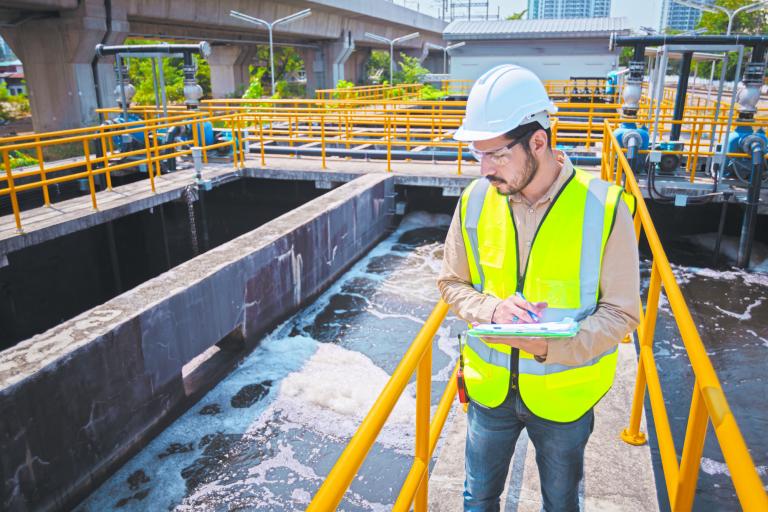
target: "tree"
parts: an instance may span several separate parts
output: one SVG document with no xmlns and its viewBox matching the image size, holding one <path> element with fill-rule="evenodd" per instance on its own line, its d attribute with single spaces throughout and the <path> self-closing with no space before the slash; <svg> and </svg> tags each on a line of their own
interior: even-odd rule
<svg viewBox="0 0 768 512">
<path fill-rule="evenodd" d="M 394 84 L 403 83 L 411 84 L 421 82 L 423 76 L 429 73 L 429 70 L 422 66 L 418 58 L 409 56 L 403 53 L 400 54 L 402 60 L 399 62 L 400 70 L 395 73 L 393 80 Z"/>
<path fill-rule="evenodd" d="M 152 59 L 144 58 L 128 58 L 129 79 L 137 91 L 132 102 L 138 105 L 151 105 L 155 103 L 155 96 L 153 82 L 153 72 Z M 166 98 L 169 103 L 182 103 L 184 99 L 183 90 L 184 86 L 183 63 L 183 58 L 161 58 L 166 89 Z M 194 54 L 193 59 L 196 66 L 195 78 L 203 90 L 204 97 L 210 98 L 211 91 L 210 68 L 207 61 Z M 128 45 L 149 44 L 156 44 L 162 42 L 154 40 L 128 39 L 124 43 Z"/>
<path fill-rule="evenodd" d="M 764 34 L 768 28 L 768 20 L 767 9 L 745 13 L 740 13 L 734 19 L 731 30 L 732 34 L 740 33 L 758 35 Z M 715 13 L 703 12 L 698 27 L 707 29 L 709 34 L 726 34 L 728 24 L 728 16 L 724 13 L 719 11 Z M 754 0 L 716 0 L 715 4 L 723 7 L 732 11 L 742 6 L 754 3 Z M 738 58 L 729 58 L 726 74 L 726 80 L 734 80 Z M 699 67 L 699 76 L 709 76 L 711 72 L 712 62 L 700 62 Z M 715 65 L 715 77 L 719 78 L 723 64 L 718 61 Z"/>
<path fill-rule="evenodd" d="M 516 13 L 514 13 L 506 18 L 506 20 L 522 20 L 524 15 L 528 12 L 528 8 L 524 10 Z"/>
<path fill-rule="evenodd" d="M 366 68 L 366 74 L 368 78 L 377 77 L 380 81 L 382 76 L 388 72 L 390 61 L 389 52 L 378 50 L 373 50 L 367 63 Z"/>
<path fill-rule="evenodd" d="M 758 35 L 764 34 L 767 26 L 766 13 L 766 9 L 754 11 L 749 13 L 740 13 L 734 19 L 731 31 L 732 34 L 740 33 Z M 728 22 L 728 16 L 724 13 L 719 11 L 715 13 L 707 12 L 703 12 L 698 27 L 703 28 L 707 28 L 709 34 L 726 34 Z M 715 4 L 732 11 L 740 7 L 754 3 L 754 0 L 716 0 Z"/>
</svg>

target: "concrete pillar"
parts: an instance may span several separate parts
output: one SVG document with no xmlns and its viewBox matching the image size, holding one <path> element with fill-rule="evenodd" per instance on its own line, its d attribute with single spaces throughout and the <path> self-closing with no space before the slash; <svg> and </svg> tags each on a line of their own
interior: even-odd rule
<svg viewBox="0 0 768 512">
<path fill-rule="evenodd" d="M 356 85 L 361 85 L 365 84 L 367 79 L 366 72 L 366 66 L 372 51 L 370 48 L 363 48 L 357 47 L 345 64 L 345 72 L 346 80 L 352 82 Z"/>
<path fill-rule="evenodd" d="M 213 98 L 229 98 L 242 95 L 242 91 L 248 87 L 250 81 L 249 68 L 256 48 L 232 46 L 213 46 L 211 54 L 208 60 L 211 72 L 211 85 Z"/>
<path fill-rule="evenodd" d="M 121 40 L 128 31 L 128 25 L 120 2 L 112 2 L 117 8 L 111 12 L 111 35 L 108 31 L 106 13 L 103 0 L 83 0 L 77 8 L 71 11 L 62 11 L 60 17 L 34 20 L 30 20 L 20 26 L 0 28 L 0 33 L 23 63 L 30 99 L 34 129 L 39 132 L 78 127 L 98 123 L 99 119 L 94 110 L 98 106 L 99 98 L 97 91 L 95 75 L 103 82 L 101 96 L 107 101 L 110 94 L 103 90 L 110 86 L 111 67 L 108 61 L 100 64 L 95 58 L 95 45 L 104 42 L 110 43 Z"/>
<path fill-rule="evenodd" d="M 296 48 L 303 61 L 306 78 L 306 96 L 314 99 L 316 90 L 325 87 L 324 68 L 324 57 L 322 48 L 307 48 Z"/>
</svg>

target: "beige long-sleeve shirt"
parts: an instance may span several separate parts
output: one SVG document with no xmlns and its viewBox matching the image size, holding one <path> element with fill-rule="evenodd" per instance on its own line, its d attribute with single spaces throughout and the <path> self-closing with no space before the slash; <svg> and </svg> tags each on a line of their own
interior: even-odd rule
<svg viewBox="0 0 768 512">
<path fill-rule="evenodd" d="M 565 338 L 548 341 L 548 348 L 545 364 L 580 365 L 603 353 L 617 344 L 638 325 L 640 304 L 639 291 L 639 261 L 632 217 L 625 203 L 621 201 L 613 227 L 606 243 L 600 278 L 600 295 L 595 312 L 581 322 L 578 334 L 572 338 Z M 470 272 L 460 224 L 459 207 L 457 206 L 446 238 L 442 268 L 438 281 L 438 286 L 443 298 L 458 316 L 468 322 L 490 323 L 495 308 L 503 300 L 476 291 L 471 284 Z M 518 248 L 520 265 L 526 265 L 534 235 L 549 205 L 573 171 L 572 164 L 566 155 L 558 151 L 557 158 L 561 166 L 560 174 L 546 193 L 534 204 L 529 204 L 520 193 L 509 196 L 518 235 Z"/>
</svg>

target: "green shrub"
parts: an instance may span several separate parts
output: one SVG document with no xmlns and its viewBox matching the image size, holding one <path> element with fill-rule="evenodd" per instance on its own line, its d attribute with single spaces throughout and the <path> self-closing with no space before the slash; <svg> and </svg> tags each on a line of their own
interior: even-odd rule
<svg viewBox="0 0 768 512">
<path fill-rule="evenodd" d="M 15 168 L 38 164 L 38 160 L 20 151 L 11 151 L 9 154 L 10 165 L 12 169 Z"/>
<path fill-rule="evenodd" d="M 436 88 L 429 84 L 425 84 L 419 91 L 419 96 L 421 100 L 430 101 L 439 100 L 445 97 L 446 93 L 441 90 Z"/>
</svg>

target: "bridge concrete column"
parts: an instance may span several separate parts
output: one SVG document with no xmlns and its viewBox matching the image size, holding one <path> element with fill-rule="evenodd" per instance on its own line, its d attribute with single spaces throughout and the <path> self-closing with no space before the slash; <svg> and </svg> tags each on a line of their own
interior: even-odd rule
<svg viewBox="0 0 768 512">
<path fill-rule="evenodd" d="M 232 97 L 242 94 L 241 91 L 248 87 L 250 80 L 249 66 L 255 52 L 253 48 L 233 46 L 213 46 L 211 54 L 208 59 L 211 72 L 211 85 L 213 98 L 221 98 Z"/>
<path fill-rule="evenodd" d="M 366 67 L 372 51 L 370 48 L 362 48 L 358 47 L 354 51 L 346 63 L 345 70 L 346 80 L 352 82 L 356 85 L 361 85 L 365 83 L 367 78 L 366 73 Z"/>
<path fill-rule="evenodd" d="M 311 48 L 304 47 L 296 49 L 303 61 L 306 78 L 306 96 L 309 98 L 314 98 L 316 89 L 325 88 L 325 80 L 324 55 L 323 48 Z"/>
<path fill-rule="evenodd" d="M 0 33 L 23 63 L 31 106 L 34 131 L 46 131 L 78 127 L 96 123 L 100 120 L 94 110 L 98 105 L 98 97 L 95 75 L 99 76 L 103 83 L 101 97 L 107 100 L 111 94 L 104 90 L 109 87 L 111 70 L 109 62 L 101 63 L 95 60 L 95 47 L 97 43 L 119 41 L 128 30 L 125 12 L 120 9 L 110 14 L 112 34 L 108 34 L 106 13 L 103 0 L 83 0 L 77 8 L 71 11 L 62 11 L 60 17 L 35 20 L 30 20 L 20 26 L 0 28 Z"/>
</svg>

